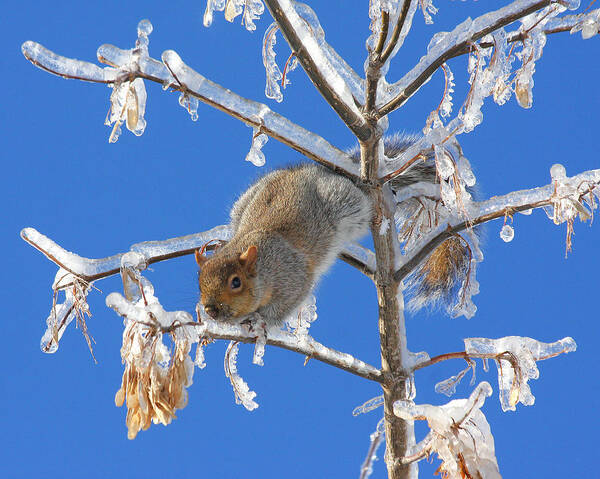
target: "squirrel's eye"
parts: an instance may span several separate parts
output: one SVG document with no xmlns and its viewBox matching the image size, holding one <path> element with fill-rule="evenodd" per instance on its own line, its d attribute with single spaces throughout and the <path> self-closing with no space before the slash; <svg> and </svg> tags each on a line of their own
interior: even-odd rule
<svg viewBox="0 0 600 479">
<path fill-rule="evenodd" d="M 231 279 L 231 288 L 233 289 L 237 289 L 241 287 L 241 281 L 239 277 L 236 276 Z"/>
</svg>

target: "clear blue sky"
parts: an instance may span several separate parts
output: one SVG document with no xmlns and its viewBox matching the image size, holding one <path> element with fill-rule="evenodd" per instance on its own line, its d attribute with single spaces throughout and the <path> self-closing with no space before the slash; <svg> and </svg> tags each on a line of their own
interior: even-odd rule
<svg viewBox="0 0 600 479">
<path fill-rule="evenodd" d="M 0 32 L 2 78 L 1 139 L 4 170 L 2 180 L 4 274 L 0 279 L 4 308 L 4 373 L 0 380 L 3 446 L 0 450 L 0 476 L 8 478 L 204 477 L 237 478 L 356 477 L 380 413 L 352 418 L 352 408 L 380 392 L 375 385 L 315 361 L 303 368 L 301 356 L 269 347 L 263 369 L 250 364 L 251 347 L 241 348 L 239 370 L 258 395 L 259 409 L 250 413 L 234 403 L 232 391 L 222 371 L 223 342 L 208 347 L 206 370 L 196 371 L 188 405 L 170 427 L 153 426 L 133 441 L 126 440 L 125 409 L 114 407 L 113 399 L 121 381 L 121 318 L 104 306 L 105 295 L 121 288 L 116 277 L 96 284 L 103 292 L 89 295 L 93 317 L 88 323 L 99 364 L 93 364 L 81 333 L 71 326 L 54 356 L 40 353 L 39 342 L 49 309 L 55 266 L 18 238 L 19 229 L 32 225 L 68 249 L 92 258 L 126 251 L 131 243 L 203 231 L 223 222 L 234 199 L 261 171 L 243 160 L 249 147 L 250 128 L 202 104 L 195 124 L 177 102 L 177 95 L 148 84 L 147 129 L 142 138 L 125 131 L 117 144 L 108 144 L 109 128 L 103 126 L 110 90 L 104 86 L 60 79 L 31 66 L 20 53 L 21 43 L 32 39 L 65 56 L 94 61 L 98 45 L 105 43 L 131 48 L 139 19 L 149 18 L 154 25 L 149 51 L 157 59 L 165 49 L 175 49 L 184 61 L 218 83 L 269 106 L 341 147 L 351 146 L 353 138 L 299 70 L 294 71 L 282 105 L 264 98 L 264 71 L 260 54 L 262 34 L 269 22 L 266 14 L 253 35 L 217 14 L 210 30 L 201 25 L 205 1 L 183 2 L 129 1 L 80 2 L 72 1 L 34 2 L 25 0 L 3 10 Z M 539 364 L 541 378 L 530 383 L 537 403 L 513 413 L 501 413 L 494 366 L 488 374 L 479 367 L 477 380 L 488 380 L 495 390 L 484 409 L 495 437 L 498 461 L 504 477 L 591 477 L 597 473 L 598 349 L 600 330 L 597 308 L 600 228 L 576 223 L 573 254 L 564 260 L 565 226 L 554 226 L 540 210 L 529 217 L 515 216 L 515 240 L 507 245 L 498 238 L 500 223 L 489 224 L 479 276 L 478 314 L 471 320 L 448 318 L 441 314 L 419 314 L 407 319 L 410 349 L 437 354 L 462 349 L 462 337 L 524 335 L 548 342 L 572 335 L 578 343 L 578 352 Z M 549 183 L 549 166 L 560 161 L 570 174 L 598 167 L 599 40 L 561 34 L 551 37 L 536 70 L 533 109 L 524 111 L 512 101 L 501 108 L 486 101 L 483 124 L 460 141 L 474 168 L 484 197 Z M 368 281 L 345 264 L 337 264 L 318 289 L 319 318 L 311 330 L 318 340 L 375 364 L 379 363 L 375 291 Z M 332 0 L 313 3 L 330 41 L 357 70 L 362 70 L 368 24 L 366 1 Z M 426 26 L 417 12 L 414 31 L 389 73 L 395 79 L 420 58 L 430 35 L 502 2 L 464 2 L 436 0 L 440 11 L 433 26 Z M 189 257 L 154 266 L 148 275 L 166 309 L 193 309 L 198 294 L 194 261 Z M 429 111 L 438 104 L 444 79 L 439 74 L 390 119 L 390 130 L 419 131 Z M 433 385 L 463 368 L 459 361 L 423 370 L 417 375 L 418 402 L 441 404 L 448 399 L 433 392 Z M 302 160 L 298 154 L 270 139 L 264 150 L 268 169 Z M 457 79 L 457 99 L 465 92 L 465 59 L 451 63 Z M 421 463 L 422 477 L 430 477 L 439 462 Z M 378 462 L 373 478 L 385 478 L 384 462 Z M 469 396 L 468 379 L 458 388 L 457 397 Z M 286 59 L 289 49 L 279 40 L 279 58 Z"/>
</svg>

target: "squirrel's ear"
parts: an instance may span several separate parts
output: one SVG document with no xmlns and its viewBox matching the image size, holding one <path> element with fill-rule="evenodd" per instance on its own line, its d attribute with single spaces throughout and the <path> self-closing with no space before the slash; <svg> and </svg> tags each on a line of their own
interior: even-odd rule
<svg viewBox="0 0 600 479">
<path fill-rule="evenodd" d="M 197 263 L 199 267 L 202 267 L 207 260 L 208 259 L 205 255 L 201 254 L 199 249 L 196 249 L 195 252 L 195 258 Z"/>
<path fill-rule="evenodd" d="M 246 251 L 242 253 L 239 257 L 240 262 L 244 267 L 247 271 L 254 272 L 254 266 L 256 262 L 257 258 L 257 247 L 254 245 L 250 245 Z"/>
</svg>

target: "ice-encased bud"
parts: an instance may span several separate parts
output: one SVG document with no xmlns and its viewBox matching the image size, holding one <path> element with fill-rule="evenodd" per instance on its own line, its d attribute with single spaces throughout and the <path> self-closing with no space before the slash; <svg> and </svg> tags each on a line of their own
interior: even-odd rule
<svg viewBox="0 0 600 479">
<path fill-rule="evenodd" d="M 562 180 L 566 178 L 566 171 L 565 167 L 561 164 L 554 164 L 550 169 L 550 173 L 553 180 Z"/>
<path fill-rule="evenodd" d="M 510 242 L 513 240 L 514 236 L 514 229 L 509 225 L 505 224 L 502 228 L 500 232 L 500 238 L 505 242 Z"/>
<path fill-rule="evenodd" d="M 144 19 L 139 22 L 137 27 L 138 35 L 139 36 L 147 36 L 151 34 L 153 30 L 153 26 L 149 20 L 148 19 Z"/>
</svg>

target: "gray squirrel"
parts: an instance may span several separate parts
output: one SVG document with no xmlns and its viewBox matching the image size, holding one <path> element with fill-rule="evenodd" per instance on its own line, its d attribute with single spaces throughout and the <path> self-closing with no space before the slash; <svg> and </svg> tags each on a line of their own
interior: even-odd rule
<svg viewBox="0 0 600 479">
<path fill-rule="evenodd" d="M 303 302 L 319 279 L 333 263 L 346 242 L 357 240 L 367 232 L 372 216 L 372 207 L 366 194 L 350 180 L 316 164 L 304 164 L 297 166 L 276 170 L 261 178 L 236 201 L 230 213 L 233 236 L 229 242 L 220 248 L 209 258 L 197 251 L 195 257 L 200 268 L 199 281 L 202 303 L 207 314 L 216 320 L 232 320 L 257 313 L 268 325 L 278 325 Z M 421 305 L 438 301 L 449 296 L 465 273 L 468 254 L 460 242 L 450 238 L 436 249 L 414 274 L 413 297 Z M 431 155 L 426 161 L 410 169 L 407 174 L 392 181 L 391 189 L 398 190 L 420 181 L 438 183 Z M 386 156 L 395 156 L 415 142 L 413 136 L 395 135 L 384 139 Z M 348 152 L 358 162 L 358 149 Z"/>
</svg>

